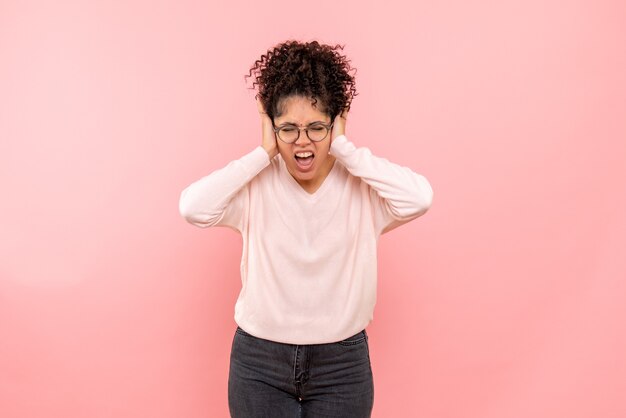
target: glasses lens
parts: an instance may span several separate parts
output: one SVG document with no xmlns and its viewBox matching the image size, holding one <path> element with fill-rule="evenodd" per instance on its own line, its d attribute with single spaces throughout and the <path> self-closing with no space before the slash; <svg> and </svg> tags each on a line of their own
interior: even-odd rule
<svg viewBox="0 0 626 418">
<path fill-rule="evenodd" d="M 310 125 L 307 129 L 307 134 L 309 139 L 313 141 L 320 141 L 324 140 L 328 136 L 329 128 L 324 125 L 318 123 Z M 292 143 L 296 141 L 299 137 L 299 129 L 294 126 L 288 125 L 283 127 L 278 130 L 278 135 L 281 140 L 287 143 Z"/>
<path fill-rule="evenodd" d="M 318 124 L 312 124 L 308 129 L 308 134 L 309 138 L 313 141 L 321 141 L 327 136 L 328 130 L 325 126 Z"/>
<path fill-rule="evenodd" d="M 278 134 L 281 140 L 288 143 L 295 142 L 298 137 L 299 131 L 296 127 L 287 126 L 282 128 L 278 131 Z"/>
</svg>

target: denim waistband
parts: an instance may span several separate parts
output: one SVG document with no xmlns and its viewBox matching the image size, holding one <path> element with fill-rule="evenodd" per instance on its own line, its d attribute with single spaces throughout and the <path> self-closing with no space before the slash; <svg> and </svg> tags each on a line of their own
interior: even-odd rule
<svg viewBox="0 0 626 418">
<path fill-rule="evenodd" d="M 333 344 L 341 342 L 348 342 L 353 340 L 358 341 L 361 336 L 368 339 L 368 336 L 365 328 L 355 334 L 342 340 L 326 343 L 327 344 Z M 238 325 L 235 331 L 241 334 L 254 338 L 260 339 L 273 342 L 276 342 L 252 335 L 244 330 Z M 307 344 L 310 345 L 320 345 L 318 344 Z M 303 343 L 299 345 L 304 345 Z M 286 343 L 281 343 L 284 344 Z M 294 345 L 296 344 L 291 344 Z"/>
</svg>

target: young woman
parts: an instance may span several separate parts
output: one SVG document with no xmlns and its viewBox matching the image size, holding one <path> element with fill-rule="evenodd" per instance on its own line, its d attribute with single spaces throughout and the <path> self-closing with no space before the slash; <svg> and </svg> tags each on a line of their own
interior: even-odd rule
<svg viewBox="0 0 626 418">
<path fill-rule="evenodd" d="M 230 414 L 234 417 L 370 417 L 373 405 L 374 388 L 366 328 L 372 319 L 376 296 L 377 270 L 377 243 L 380 235 L 424 214 L 431 206 L 433 191 L 426 177 L 372 154 L 369 149 L 355 146 L 345 135 L 347 114 L 356 91 L 349 61 L 339 53 L 340 45 L 333 47 L 315 42 L 287 41 L 271 49 L 257 60 L 246 77 L 255 75 L 252 87 L 258 86 L 257 102 L 262 128 L 262 143 L 247 154 L 191 184 L 180 195 L 180 213 L 187 221 L 199 227 L 226 226 L 239 232 L 243 239 L 241 266 L 242 288 L 235 306 L 236 328 L 231 350 L 228 390 Z"/>
</svg>

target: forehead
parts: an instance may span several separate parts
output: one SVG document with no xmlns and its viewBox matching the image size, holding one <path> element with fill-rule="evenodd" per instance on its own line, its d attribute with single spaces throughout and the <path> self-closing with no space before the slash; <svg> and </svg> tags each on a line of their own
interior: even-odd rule
<svg viewBox="0 0 626 418">
<path fill-rule="evenodd" d="M 300 96 L 290 96 L 280 100 L 278 106 L 279 114 L 274 118 L 276 123 L 301 123 L 305 124 L 317 121 L 328 121 L 329 117 L 324 111 L 323 103 L 318 99 L 314 106 L 311 98 Z"/>
</svg>

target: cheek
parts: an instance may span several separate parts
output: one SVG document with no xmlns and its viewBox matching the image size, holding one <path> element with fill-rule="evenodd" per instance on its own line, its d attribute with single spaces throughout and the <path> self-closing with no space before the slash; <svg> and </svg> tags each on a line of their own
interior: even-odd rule
<svg viewBox="0 0 626 418">
<path fill-rule="evenodd" d="M 292 152 L 290 147 L 283 144 L 278 143 L 278 150 L 284 160 L 287 160 L 291 158 L 291 156 Z"/>
<path fill-rule="evenodd" d="M 319 156 L 321 156 L 326 157 L 329 152 L 330 146 L 330 142 L 325 141 L 321 144 L 318 144 L 316 151 Z"/>
</svg>

